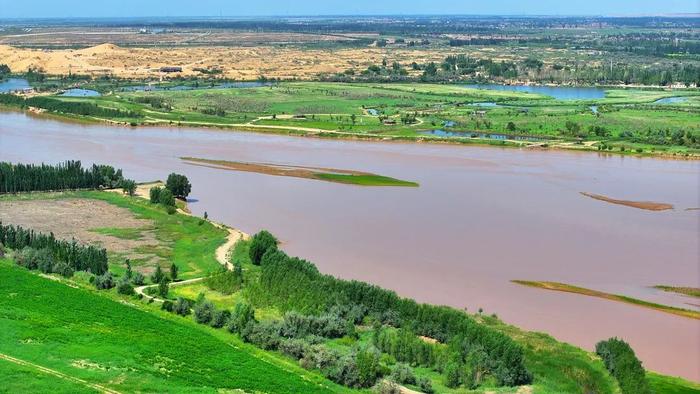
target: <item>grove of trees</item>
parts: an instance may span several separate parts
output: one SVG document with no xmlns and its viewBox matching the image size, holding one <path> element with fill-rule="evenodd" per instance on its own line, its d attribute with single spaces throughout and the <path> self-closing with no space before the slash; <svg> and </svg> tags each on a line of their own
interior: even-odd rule
<svg viewBox="0 0 700 394">
<path fill-rule="evenodd" d="M 16 164 L 5 162 L 0 162 L 0 193 L 12 193 L 38 191 L 55 191 L 85 189 L 96 189 L 121 187 L 127 183 L 134 182 L 124 178 L 121 170 L 115 170 L 112 166 L 102 165 L 94 165 L 88 168 L 83 168 L 80 161 L 68 161 L 55 165 Z"/>
<path fill-rule="evenodd" d="M 52 233 L 48 235 L 24 228 L 20 226 L 4 225 L 0 222 L 0 244 L 18 251 L 22 251 L 22 258 L 17 262 L 29 269 L 40 269 L 40 264 L 51 269 L 41 269 L 45 272 L 56 272 L 66 276 L 71 276 L 73 271 L 86 271 L 97 275 L 101 275 L 108 271 L 107 250 L 90 245 L 82 245 L 74 241 L 57 240 Z M 30 250 L 40 251 L 37 255 Z"/>
</svg>

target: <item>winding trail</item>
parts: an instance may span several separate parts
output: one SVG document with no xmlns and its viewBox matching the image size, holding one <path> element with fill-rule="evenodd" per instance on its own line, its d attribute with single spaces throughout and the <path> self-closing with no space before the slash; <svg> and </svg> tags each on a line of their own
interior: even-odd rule
<svg viewBox="0 0 700 394">
<path fill-rule="evenodd" d="M 41 372 L 91 388 L 102 393 L 115 394 L 121 394 L 121 392 L 114 390 L 98 384 L 88 382 L 88 381 L 72 376 L 63 373 L 28 361 L 23 360 L 1 353 L 0 354 L 0 359 L 19 365 L 32 368 Z"/>
<path fill-rule="evenodd" d="M 215 254 L 217 261 L 228 270 L 232 270 L 234 268 L 232 263 L 230 261 L 230 256 L 236 243 L 240 240 L 244 240 L 249 238 L 249 235 L 239 230 L 230 228 L 222 224 L 214 222 L 209 222 L 216 227 L 227 230 L 229 234 L 225 243 L 220 246 L 216 249 Z M 147 288 L 156 287 L 158 284 L 142 285 L 134 289 L 136 293 L 142 295 L 145 299 L 149 299 L 160 303 L 166 301 L 160 298 L 146 294 L 145 292 Z M 169 283 L 171 287 L 181 286 L 199 282 L 205 279 L 204 277 L 200 277 L 181 281 Z M 181 210 L 177 210 L 183 214 L 190 215 L 190 214 Z"/>
</svg>

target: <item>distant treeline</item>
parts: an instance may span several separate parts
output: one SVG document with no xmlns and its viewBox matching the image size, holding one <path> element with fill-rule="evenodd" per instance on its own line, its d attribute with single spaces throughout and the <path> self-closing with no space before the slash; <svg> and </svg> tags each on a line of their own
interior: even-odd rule
<svg viewBox="0 0 700 394">
<path fill-rule="evenodd" d="M 98 248 L 91 245 L 86 246 L 78 244 L 75 240 L 70 242 L 56 239 L 52 233 L 48 235 L 23 228 L 19 226 L 3 225 L 0 221 L 0 244 L 20 252 L 16 256 L 17 263 L 29 269 L 40 269 L 45 272 L 58 272 L 65 276 L 71 276 L 73 271 L 87 271 L 100 276 L 108 270 L 107 251 L 103 248 Z M 62 267 L 62 264 L 70 268 Z"/>
<path fill-rule="evenodd" d="M 48 97 L 44 97 L 40 96 L 27 98 L 11 94 L 0 94 L 0 104 L 15 106 L 23 108 L 32 107 L 43 109 L 48 111 L 87 116 L 93 116 L 105 118 L 131 118 L 143 116 L 136 112 L 102 107 L 95 104 L 86 102 L 80 102 L 64 101 Z"/>
<path fill-rule="evenodd" d="M 699 23 L 700 17 L 668 17 L 662 16 L 646 17 L 595 17 L 591 16 L 577 17 L 539 17 L 517 16 L 399 16 L 391 18 L 383 17 L 374 18 L 338 16 L 338 17 L 303 18 L 224 20 L 218 18 L 190 20 L 177 20 L 173 19 L 157 21 L 136 18 L 110 21 L 100 20 L 100 26 L 167 28 L 237 29 L 248 31 L 304 32 L 309 33 L 343 32 L 347 33 L 366 32 L 419 34 L 420 33 L 447 33 L 502 32 L 504 28 L 527 28 L 532 29 L 601 26 L 632 27 L 682 27 L 693 28 Z M 66 22 L 58 22 L 54 25 L 66 25 Z"/>
<path fill-rule="evenodd" d="M 15 164 L 6 162 L 0 162 L 0 193 L 11 193 L 41 191 L 58 191 L 67 190 L 112 188 L 121 187 L 126 180 L 123 176 L 121 169 L 115 170 L 113 166 L 103 165 L 94 165 L 89 168 L 83 168 L 80 161 L 67 161 L 56 165 Z"/>
<path fill-rule="evenodd" d="M 479 365 L 482 375 L 487 374 L 494 377 L 499 386 L 512 386 L 530 383 L 532 377 L 524 365 L 523 349 L 508 336 L 478 323 L 465 313 L 448 307 L 420 304 L 413 300 L 399 297 L 396 293 L 363 282 L 341 280 L 329 275 L 322 275 L 313 264 L 302 259 L 290 257 L 275 247 L 270 247 L 260 260 L 261 274 L 259 281 L 248 289 L 253 304 L 264 306 L 275 306 L 284 311 L 295 311 L 306 314 L 322 314 L 337 308 L 353 312 L 354 319 L 359 320 L 368 317 L 387 325 L 404 329 L 414 334 L 431 338 L 445 344 L 450 344 L 448 353 L 439 359 L 416 340 L 401 352 L 419 354 L 415 360 L 400 356 L 394 351 L 389 351 L 402 359 L 426 365 L 446 374 L 454 369 L 462 371 L 472 368 L 469 362 L 476 357 L 484 358 Z M 446 379 L 456 386 L 473 382 L 461 374 Z M 388 352 L 387 344 L 393 341 L 387 337 L 377 342 Z"/>
</svg>

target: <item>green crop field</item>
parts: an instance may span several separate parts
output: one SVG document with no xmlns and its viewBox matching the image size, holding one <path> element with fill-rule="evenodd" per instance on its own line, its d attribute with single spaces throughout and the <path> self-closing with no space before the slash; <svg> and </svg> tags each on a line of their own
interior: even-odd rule
<svg viewBox="0 0 700 394">
<path fill-rule="evenodd" d="M 64 284 L 42 278 L 12 265 L 4 259 L 0 265 L 0 336 L 0 353 L 119 391 L 136 392 L 216 392 L 221 389 L 285 393 L 335 392 L 341 389 L 305 371 L 284 363 L 275 363 L 272 358 L 260 356 L 257 352 L 229 335 L 215 335 L 209 330 L 184 319 L 161 317 L 140 307 L 117 302 L 88 290 L 72 288 Z M 20 391 L 49 391 L 56 379 L 0 360 L 0 370 L 28 379 L 12 383 Z M 62 381 L 57 387 L 67 392 L 76 388 Z"/>
</svg>

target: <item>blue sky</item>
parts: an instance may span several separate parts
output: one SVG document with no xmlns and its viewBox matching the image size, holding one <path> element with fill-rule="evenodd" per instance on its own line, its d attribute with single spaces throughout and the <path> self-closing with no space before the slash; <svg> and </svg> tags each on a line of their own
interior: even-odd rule
<svg viewBox="0 0 700 394">
<path fill-rule="evenodd" d="M 109 17 L 154 16 L 168 17 L 177 16 L 255 16 L 278 15 L 284 16 L 303 15 L 434 14 L 545 15 L 625 15 L 687 13 L 700 13 L 700 0 L 492 0 L 286 0 L 255 0 L 251 1 L 229 0 L 26 0 L 0 0 L 0 18 L 59 17 Z"/>
</svg>

